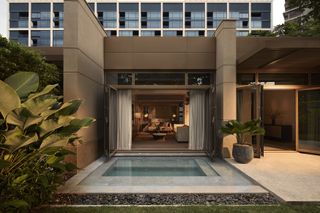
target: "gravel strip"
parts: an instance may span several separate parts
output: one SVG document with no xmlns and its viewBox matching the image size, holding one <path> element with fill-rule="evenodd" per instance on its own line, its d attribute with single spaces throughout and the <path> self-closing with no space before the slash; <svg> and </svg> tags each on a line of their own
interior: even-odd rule
<svg viewBox="0 0 320 213">
<path fill-rule="evenodd" d="M 279 202 L 273 195 L 266 193 L 264 194 L 55 194 L 50 204 L 55 205 L 220 205 L 254 205 L 259 204 L 261 205 L 278 204 Z"/>
</svg>

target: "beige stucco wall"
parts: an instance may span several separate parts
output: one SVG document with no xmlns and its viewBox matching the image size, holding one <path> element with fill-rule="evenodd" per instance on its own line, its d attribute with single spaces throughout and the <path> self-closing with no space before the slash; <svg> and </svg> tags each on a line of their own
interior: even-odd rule
<svg viewBox="0 0 320 213">
<path fill-rule="evenodd" d="M 105 70 L 119 70 L 123 69 L 140 70 L 146 70 L 150 69 L 155 70 L 180 70 L 184 71 L 189 70 L 215 70 L 215 37 L 208 38 L 200 37 L 196 38 L 178 37 L 107 37 L 105 40 Z"/>
<path fill-rule="evenodd" d="M 84 143 L 76 146 L 76 163 L 79 168 L 83 168 L 96 159 L 103 153 L 103 103 L 104 66 L 104 41 L 105 33 L 94 15 L 89 8 L 84 0 L 64 0 L 64 51 L 64 97 L 66 101 L 72 99 L 82 99 L 83 103 L 77 114 L 80 117 L 91 116 L 98 120 L 89 128 L 85 129 L 80 132 Z"/>
</svg>

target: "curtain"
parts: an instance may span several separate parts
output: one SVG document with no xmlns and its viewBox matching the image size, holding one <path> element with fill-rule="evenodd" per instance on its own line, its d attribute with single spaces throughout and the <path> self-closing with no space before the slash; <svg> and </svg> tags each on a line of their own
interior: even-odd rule
<svg viewBox="0 0 320 213">
<path fill-rule="evenodd" d="M 132 97 L 131 90 L 118 90 L 118 112 L 117 116 L 118 120 L 117 125 L 117 146 L 118 150 L 129 150 L 131 149 L 132 139 Z"/>
<path fill-rule="evenodd" d="M 207 104 L 206 97 L 206 92 L 202 90 L 192 90 L 194 91 L 190 91 L 190 126 L 189 145 L 189 149 L 194 150 L 203 150 L 204 148 L 205 141 L 207 138 L 208 140 L 207 135 L 206 115 L 206 110 L 207 112 L 206 105 Z"/>
</svg>

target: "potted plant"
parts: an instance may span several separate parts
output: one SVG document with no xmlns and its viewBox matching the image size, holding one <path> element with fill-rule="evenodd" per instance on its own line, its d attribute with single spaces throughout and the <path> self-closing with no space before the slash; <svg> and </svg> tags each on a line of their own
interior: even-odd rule
<svg viewBox="0 0 320 213">
<path fill-rule="evenodd" d="M 234 144 L 233 147 L 232 155 L 235 160 L 236 161 L 240 163 L 248 163 L 252 160 L 254 155 L 251 140 L 248 139 L 252 137 L 253 136 L 258 135 L 262 135 L 266 134 L 264 129 L 260 127 L 261 119 L 256 119 L 258 120 L 251 120 L 247 122 L 243 123 L 240 122 L 236 120 L 232 120 L 227 122 L 221 129 L 222 132 L 227 135 L 232 135 L 236 136 L 238 142 Z"/>
</svg>

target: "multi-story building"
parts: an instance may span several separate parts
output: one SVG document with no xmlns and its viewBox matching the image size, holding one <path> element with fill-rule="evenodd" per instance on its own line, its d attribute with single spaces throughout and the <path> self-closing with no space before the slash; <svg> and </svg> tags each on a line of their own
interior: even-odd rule
<svg viewBox="0 0 320 213">
<path fill-rule="evenodd" d="M 117 0 L 110 1 L 102 0 L 87 0 L 88 4 L 91 9 L 109 36 L 184 36 L 188 37 L 203 36 L 212 36 L 222 19 L 237 19 L 237 36 L 245 36 L 253 31 L 260 30 L 272 30 L 272 0 L 202 0 L 198 1 L 182 0 L 159 1 L 153 0 L 137 0 L 133 1 Z M 63 29 L 64 9 L 62 0 L 9 0 L 9 36 L 11 40 L 15 40 L 29 46 L 63 46 Z"/>
<path fill-rule="evenodd" d="M 300 21 L 302 17 L 303 17 L 309 13 L 310 11 L 310 9 L 301 10 L 299 7 L 294 7 L 289 5 L 289 1 L 287 0 L 286 0 L 285 7 L 285 11 L 283 15 L 284 15 L 285 22 L 296 21 Z"/>
</svg>

